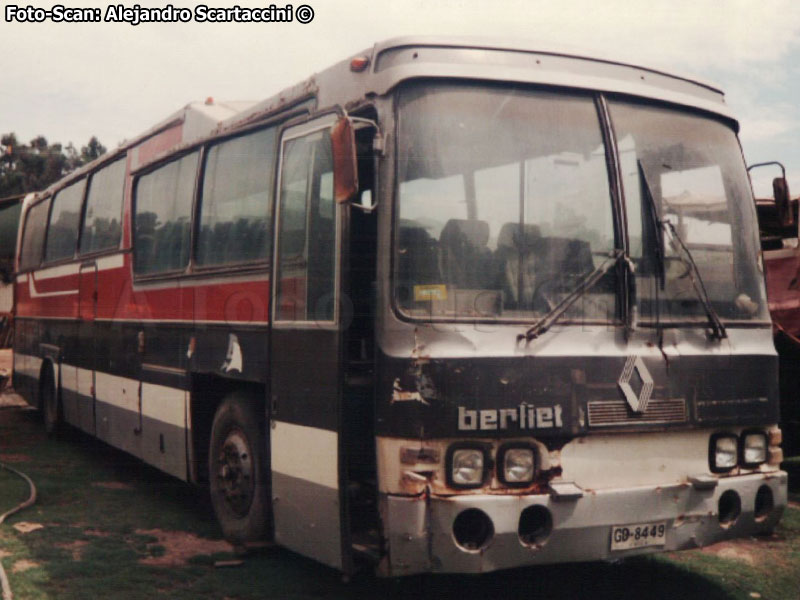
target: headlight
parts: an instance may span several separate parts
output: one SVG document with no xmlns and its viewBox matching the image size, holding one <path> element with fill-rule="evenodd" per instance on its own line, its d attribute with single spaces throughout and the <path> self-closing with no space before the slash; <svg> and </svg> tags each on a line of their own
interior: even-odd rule
<svg viewBox="0 0 800 600">
<path fill-rule="evenodd" d="M 487 462 L 485 453 L 483 449 L 475 447 L 467 447 L 455 448 L 451 447 L 449 451 L 450 456 L 449 465 L 449 484 L 459 487 L 467 488 L 474 487 L 479 487 L 483 484 L 485 471 Z"/>
<path fill-rule="evenodd" d="M 528 485 L 533 481 L 535 473 L 535 453 L 533 448 L 527 445 L 522 446 L 510 446 L 500 449 L 499 453 L 498 462 L 500 466 L 498 470 L 498 477 L 502 483 L 512 486 L 519 486 Z"/>
<path fill-rule="evenodd" d="M 749 468 L 753 468 L 767 461 L 768 447 L 767 435 L 762 431 L 743 432 L 741 439 L 741 449 L 740 454 L 742 466 Z"/>
<path fill-rule="evenodd" d="M 732 434 L 721 433 L 712 435 L 710 442 L 709 462 L 711 471 L 715 473 L 720 473 L 729 471 L 737 465 L 738 459 L 738 440 L 736 436 Z"/>
</svg>

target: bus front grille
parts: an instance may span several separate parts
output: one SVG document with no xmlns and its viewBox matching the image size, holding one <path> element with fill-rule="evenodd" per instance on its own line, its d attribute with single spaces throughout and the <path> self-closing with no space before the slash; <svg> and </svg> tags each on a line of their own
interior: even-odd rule
<svg viewBox="0 0 800 600">
<path fill-rule="evenodd" d="M 644 413 L 633 413 L 625 400 L 604 400 L 588 402 L 588 425 L 594 427 L 655 424 L 678 423 L 687 422 L 687 413 L 685 400 L 681 398 L 675 399 L 651 399 Z"/>
</svg>

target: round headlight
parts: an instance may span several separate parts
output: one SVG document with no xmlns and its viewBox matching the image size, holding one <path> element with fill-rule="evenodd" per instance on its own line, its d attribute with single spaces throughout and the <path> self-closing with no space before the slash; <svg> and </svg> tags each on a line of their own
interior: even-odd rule
<svg viewBox="0 0 800 600">
<path fill-rule="evenodd" d="M 750 467 L 755 467 L 767 461 L 768 447 L 766 433 L 760 432 L 745 433 L 742 438 L 742 460 L 743 466 Z"/>
<path fill-rule="evenodd" d="M 506 484 L 525 484 L 533 481 L 535 465 L 534 456 L 534 451 L 530 448 L 509 448 L 504 452 L 503 459 L 503 479 Z"/>
<path fill-rule="evenodd" d="M 464 448 L 453 451 L 451 462 L 451 480 L 453 484 L 460 486 L 467 486 L 476 487 L 481 485 L 483 481 L 485 461 L 484 460 L 484 453 L 481 449 L 469 448 Z"/>
</svg>

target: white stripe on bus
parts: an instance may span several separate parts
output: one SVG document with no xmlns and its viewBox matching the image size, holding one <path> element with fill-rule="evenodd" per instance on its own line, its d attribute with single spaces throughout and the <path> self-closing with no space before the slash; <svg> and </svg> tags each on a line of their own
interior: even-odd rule
<svg viewBox="0 0 800 600">
<path fill-rule="evenodd" d="M 36 279 L 44 280 L 78 274 L 80 265 L 76 263 L 71 263 L 69 264 L 61 265 L 42 269 L 35 272 Z"/>
<path fill-rule="evenodd" d="M 96 374 L 96 398 L 100 401 L 128 411 L 138 413 L 139 409 L 139 381 L 135 379 L 126 378 L 98 372 Z"/>
<path fill-rule="evenodd" d="M 180 389 L 143 382 L 142 391 L 142 416 L 185 429 L 187 425 L 186 410 L 186 392 Z M 97 401 L 134 413 L 139 413 L 139 381 L 96 371 L 95 378 L 95 392 Z M 67 365 L 62 365 L 63 372 L 77 370 L 76 377 L 62 377 L 62 387 L 66 390 L 86 396 L 91 395 L 92 371 Z"/>
<path fill-rule="evenodd" d="M 272 470 L 279 473 L 338 490 L 338 437 L 337 432 L 280 421 L 273 421 L 270 433 Z"/>
<path fill-rule="evenodd" d="M 78 293 L 78 289 L 66 290 L 62 291 L 50 292 L 45 292 L 39 293 L 36 289 L 34 277 L 32 273 L 28 280 L 29 286 L 29 294 L 31 298 L 48 297 L 60 296 L 69 295 L 74 295 Z"/>
<path fill-rule="evenodd" d="M 70 263 L 68 264 L 44 268 L 35 272 L 36 278 L 40 280 L 44 280 L 78 274 L 80 270 L 81 263 Z M 121 253 L 98 258 L 94 261 L 98 271 L 103 271 L 124 267 L 124 254 Z"/>
<path fill-rule="evenodd" d="M 40 373 L 42 362 L 43 362 L 41 358 L 16 352 L 14 355 L 14 370 L 19 373 L 34 378 L 38 380 Z"/>
<path fill-rule="evenodd" d="M 120 268 L 124 267 L 124 254 L 120 253 L 96 259 L 97 270 L 102 271 Z"/>
</svg>

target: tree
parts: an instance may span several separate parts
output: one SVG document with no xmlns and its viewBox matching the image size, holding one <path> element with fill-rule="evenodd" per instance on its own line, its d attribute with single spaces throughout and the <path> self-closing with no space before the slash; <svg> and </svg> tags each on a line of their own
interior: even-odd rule
<svg viewBox="0 0 800 600">
<path fill-rule="evenodd" d="M 59 143 L 49 144 L 44 136 L 37 136 L 26 145 L 19 142 L 14 133 L 0 135 L 0 198 L 44 189 L 70 172 L 97 158 L 107 151 L 95 136 L 91 137 L 87 145 L 78 152 L 70 142 L 65 148 Z"/>
</svg>

